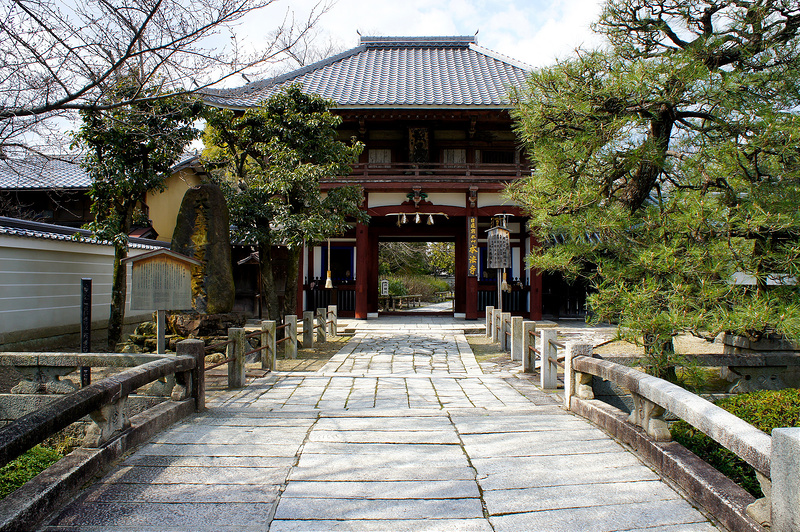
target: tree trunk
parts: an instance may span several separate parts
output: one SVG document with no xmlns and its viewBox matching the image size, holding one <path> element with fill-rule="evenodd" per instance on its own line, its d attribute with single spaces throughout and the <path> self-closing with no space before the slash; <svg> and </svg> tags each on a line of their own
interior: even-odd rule
<svg viewBox="0 0 800 532">
<path fill-rule="evenodd" d="M 302 248 L 289 249 L 286 271 L 286 283 L 284 295 L 284 314 L 291 315 L 297 315 L 297 302 L 298 282 L 299 264 Z"/>
<path fill-rule="evenodd" d="M 275 285 L 273 271 L 272 247 L 268 244 L 259 244 L 259 252 L 262 284 L 261 289 L 266 306 L 268 319 L 281 323 L 280 311 L 277 291 Z"/>
<path fill-rule="evenodd" d="M 117 343 L 121 341 L 125 313 L 127 274 L 126 265 L 121 262 L 127 255 L 127 249 L 123 246 L 115 246 L 115 251 L 113 267 L 112 286 L 111 302 L 108 326 L 108 339 L 107 344 L 110 351 L 114 353 Z"/>
<path fill-rule="evenodd" d="M 659 378 L 672 382 L 676 381 L 674 344 L 672 336 L 657 332 L 644 332 L 643 339 L 645 354 L 647 361 L 646 369 L 647 373 Z"/>
</svg>

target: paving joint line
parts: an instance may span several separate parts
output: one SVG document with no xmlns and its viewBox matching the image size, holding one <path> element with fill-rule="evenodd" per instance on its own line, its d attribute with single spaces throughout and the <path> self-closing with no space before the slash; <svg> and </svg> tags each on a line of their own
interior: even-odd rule
<svg viewBox="0 0 800 532">
<path fill-rule="evenodd" d="M 459 441 L 459 446 L 467 461 L 469 468 L 473 471 L 475 484 L 477 488 L 484 518 L 492 531 L 496 530 L 490 519 L 490 515 L 484 496 L 484 491 L 478 479 L 478 472 L 471 459 L 467 450 L 461 434 L 457 428 L 450 412 L 448 412 L 447 417 Z"/>
</svg>

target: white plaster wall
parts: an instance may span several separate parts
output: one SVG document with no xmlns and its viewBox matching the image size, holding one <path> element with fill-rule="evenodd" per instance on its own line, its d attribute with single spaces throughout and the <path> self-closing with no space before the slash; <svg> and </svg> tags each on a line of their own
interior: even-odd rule
<svg viewBox="0 0 800 532">
<path fill-rule="evenodd" d="M 489 206 L 501 206 L 503 205 L 514 206 L 518 204 L 506 198 L 502 193 L 496 192 L 478 192 L 478 208 L 481 208 Z"/>
<path fill-rule="evenodd" d="M 110 305 L 113 250 L 111 246 L 4 235 L 0 235 L 0 335 L 48 327 L 73 326 L 80 327 L 80 290 L 82 278 L 92 278 L 92 321 L 107 319 Z M 126 317 L 151 316 L 151 311 L 131 311 L 126 302 Z M 149 250 L 131 249 L 129 255 L 134 256 Z M 130 293 L 130 266 L 128 266 L 128 290 Z"/>
<path fill-rule="evenodd" d="M 464 193 L 443 193 L 435 192 L 428 195 L 427 200 L 431 202 L 435 205 L 461 207 L 465 207 L 467 201 Z"/>
<path fill-rule="evenodd" d="M 399 205 L 405 201 L 408 201 L 407 193 L 397 192 L 393 192 L 389 193 L 385 192 L 380 193 L 370 192 L 368 199 L 368 207 L 370 208 Z"/>
</svg>

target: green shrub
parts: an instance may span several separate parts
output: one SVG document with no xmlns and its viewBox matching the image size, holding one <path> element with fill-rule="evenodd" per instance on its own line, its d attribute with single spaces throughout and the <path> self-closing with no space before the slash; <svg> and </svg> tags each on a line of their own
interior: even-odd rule
<svg viewBox="0 0 800 532">
<path fill-rule="evenodd" d="M 405 287 L 400 279 L 393 277 L 388 277 L 389 285 L 389 295 L 394 296 L 406 295 L 408 293 Z"/>
<path fill-rule="evenodd" d="M 390 295 L 420 295 L 423 301 L 432 301 L 436 292 L 449 291 L 449 286 L 446 281 L 430 275 L 397 275 L 386 277 L 389 281 L 389 291 Z"/>
<path fill-rule="evenodd" d="M 54 463 L 62 457 L 56 450 L 37 445 L 19 457 L 0 468 L 0 498 L 4 498 Z"/>
<path fill-rule="evenodd" d="M 81 445 L 84 437 L 85 427 L 80 424 L 74 424 L 48 438 L 19 457 L 0 468 L 0 499 L 4 498 L 64 456 L 68 454 Z"/>
<path fill-rule="evenodd" d="M 721 400 L 716 404 L 768 434 L 776 427 L 800 427 L 800 389 L 785 389 L 778 391 L 765 390 L 742 394 Z M 752 467 L 700 431 L 683 421 L 677 421 L 671 425 L 670 429 L 674 439 L 741 486 L 757 498 L 763 496 Z"/>
</svg>

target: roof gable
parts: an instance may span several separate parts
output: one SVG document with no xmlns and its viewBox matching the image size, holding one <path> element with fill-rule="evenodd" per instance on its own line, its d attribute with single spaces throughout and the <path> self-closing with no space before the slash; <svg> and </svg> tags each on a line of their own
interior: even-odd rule
<svg viewBox="0 0 800 532">
<path fill-rule="evenodd" d="M 339 108 L 408 107 L 510 108 L 509 89 L 522 85 L 531 67 L 478 46 L 474 37 L 457 37 L 361 37 L 359 46 L 303 68 L 274 78 L 251 83 L 236 89 L 217 90 L 207 93 L 206 99 L 209 104 L 233 108 L 253 107 L 288 84 L 300 83 L 305 91 L 333 100 Z"/>
</svg>

